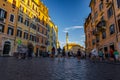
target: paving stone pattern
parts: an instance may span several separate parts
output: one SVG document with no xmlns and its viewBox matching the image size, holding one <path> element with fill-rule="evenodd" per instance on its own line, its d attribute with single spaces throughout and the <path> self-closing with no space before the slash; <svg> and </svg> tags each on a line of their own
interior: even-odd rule
<svg viewBox="0 0 120 80">
<path fill-rule="evenodd" d="M 53 58 L 39 58 L 27 59 L 23 60 L 17 59 L 13 57 L 0 57 L 0 80 L 120 80 L 120 65 L 111 64 L 107 63 L 100 63 L 102 62 L 93 63 L 92 61 L 86 60 L 81 60 L 81 62 L 77 62 L 79 61 L 75 58 L 66 58 L 65 60 L 61 59 L 59 62 L 57 58 L 51 59 Z"/>
</svg>

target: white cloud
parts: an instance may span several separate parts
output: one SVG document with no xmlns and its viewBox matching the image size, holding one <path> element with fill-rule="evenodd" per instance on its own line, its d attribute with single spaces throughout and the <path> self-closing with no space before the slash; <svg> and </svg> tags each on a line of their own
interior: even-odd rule
<svg viewBox="0 0 120 80">
<path fill-rule="evenodd" d="M 73 27 L 68 27 L 63 30 L 63 32 L 66 32 L 64 33 L 71 31 L 69 30 L 79 29 L 83 29 L 83 26 L 71 26 Z"/>
<path fill-rule="evenodd" d="M 84 33 L 81 37 L 81 38 L 85 38 L 85 34 Z"/>
</svg>

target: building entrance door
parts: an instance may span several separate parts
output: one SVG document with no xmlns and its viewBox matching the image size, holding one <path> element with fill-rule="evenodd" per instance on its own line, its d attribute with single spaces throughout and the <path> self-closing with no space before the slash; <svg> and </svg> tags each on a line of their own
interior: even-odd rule
<svg viewBox="0 0 120 80">
<path fill-rule="evenodd" d="M 108 48 L 106 47 L 104 47 L 104 51 L 108 51 Z"/>
<path fill-rule="evenodd" d="M 3 53 L 3 55 L 9 54 L 11 46 L 11 43 L 8 41 L 7 40 L 4 44 Z"/>
<path fill-rule="evenodd" d="M 114 51 L 115 47 L 114 49 L 114 44 L 113 44 L 109 46 L 111 47 L 110 48 Z"/>
</svg>

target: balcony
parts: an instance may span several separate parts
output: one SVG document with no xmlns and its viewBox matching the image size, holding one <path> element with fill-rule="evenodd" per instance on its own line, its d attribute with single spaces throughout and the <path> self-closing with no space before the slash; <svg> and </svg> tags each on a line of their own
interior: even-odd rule
<svg viewBox="0 0 120 80">
<path fill-rule="evenodd" d="M 98 29 L 96 27 L 93 31 L 93 35 L 98 36 L 99 36 L 100 33 Z"/>
<path fill-rule="evenodd" d="M 106 8 L 107 8 L 112 5 L 112 2 L 107 2 L 106 4 Z"/>
<path fill-rule="evenodd" d="M 104 20 L 100 21 L 97 25 L 97 29 L 102 32 L 106 30 L 106 22 L 107 21 Z"/>
</svg>

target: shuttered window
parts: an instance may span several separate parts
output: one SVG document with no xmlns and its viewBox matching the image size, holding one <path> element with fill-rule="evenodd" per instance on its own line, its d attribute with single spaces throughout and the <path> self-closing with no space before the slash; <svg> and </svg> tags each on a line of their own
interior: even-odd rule
<svg viewBox="0 0 120 80">
<path fill-rule="evenodd" d="M 119 9 L 120 7 L 120 0 L 117 0 L 117 3 Z"/>
</svg>

